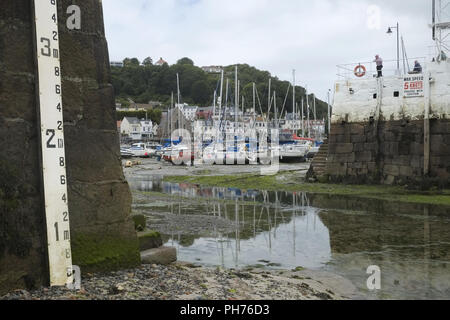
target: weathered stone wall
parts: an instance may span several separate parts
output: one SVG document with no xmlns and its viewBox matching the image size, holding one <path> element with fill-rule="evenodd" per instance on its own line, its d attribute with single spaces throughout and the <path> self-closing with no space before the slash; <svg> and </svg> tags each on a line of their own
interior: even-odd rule
<svg viewBox="0 0 450 320">
<path fill-rule="evenodd" d="M 377 126 L 375 122 L 333 124 L 329 141 L 329 152 L 326 172 L 333 182 L 404 184 L 413 182 L 424 181 L 424 121 L 410 121 L 406 119 L 402 121 L 380 121 Z M 431 131 L 430 174 L 428 178 L 441 185 L 448 185 L 450 180 L 450 120 L 444 119 L 434 119 L 430 121 Z"/>
<path fill-rule="evenodd" d="M 81 267 L 82 272 L 100 271 L 135 266 L 140 262 L 137 238 L 130 218 L 131 204 L 131 195 L 121 167 L 118 135 L 115 121 L 113 88 L 110 84 L 109 60 L 103 24 L 101 0 L 59 0 L 58 4 L 65 131 L 73 262 Z M 38 144 L 39 139 L 36 108 L 31 1 L 27 0 L 0 1 L 0 294 L 14 288 L 33 287 L 47 284 L 48 279 L 43 201 L 41 195 Z M 71 31 L 66 28 L 66 8 L 74 3 L 81 8 L 82 16 L 81 30 Z"/>
</svg>

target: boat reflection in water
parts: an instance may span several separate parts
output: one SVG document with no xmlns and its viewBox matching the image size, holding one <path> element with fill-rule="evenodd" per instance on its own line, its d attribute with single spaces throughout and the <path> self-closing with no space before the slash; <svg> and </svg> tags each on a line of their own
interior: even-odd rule
<svg viewBox="0 0 450 320">
<path fill-rule="evenodd" d="M 179 260 L 213 266 L 236 268 L 251 266 L 262 266 L 278 269 L 291 269 L 301 266 L 309 269 L 329 271 L 350 279 L 364 297 L 376 299 L 450 299 L 450 208 L 420 205 L 410 205 L 345 197 L 337 197 L 292 193 L 203 187 L 199 185 L 166 183 L 155 177 L 131 179 L 130 184 L 133 190 L 160 192 L 170 195 L 164 211 L 175 215 L 186 216 L 196 215 L 216 217 L 218 222 L 224 219 L 237 228 L 225 232 L 213 222 L 208 233 L 179 231 L 175 226 L 167 234 L 168 244 L 178 247 Z M 366 285 L 368 277 L 367 268 L 373 265 L 380 266 L 382 274 L 382 290 L 369 292 Z M 150 192 L 148 198 L 150 204 L 153 198 Z"/>
</svg>

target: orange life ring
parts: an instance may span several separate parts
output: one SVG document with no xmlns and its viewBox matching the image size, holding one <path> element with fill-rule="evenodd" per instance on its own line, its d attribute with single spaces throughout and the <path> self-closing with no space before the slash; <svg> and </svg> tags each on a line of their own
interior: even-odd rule
<svg viewBox="0 0 450 320">
<path fill-rule="evenodd" d="M 361 77 L 365 76 L 366 72 L 366 67 L 362 65 L 359 65 L 355 67 L 354 72 L 355 76 L 360 77 Z"/>
</svg>

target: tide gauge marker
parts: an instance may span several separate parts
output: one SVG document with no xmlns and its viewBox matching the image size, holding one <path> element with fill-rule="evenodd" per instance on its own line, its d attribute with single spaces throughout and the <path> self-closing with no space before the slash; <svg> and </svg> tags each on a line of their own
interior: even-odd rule
<svg viewBox="0 0 450 320">
<path fill-rule="evenodd" d="M 70 236 L 65 149 L 61 78 L 57 0 L 33 0 L 34 10 L 35 45 L 38 77 L 36 87 L 39 112 L 41 140 L 41 162 L 47 232 L 48 254 L 50 281 L 50 286 L 63 286 L 73 282 L 72 258 Z"/>
</svg>

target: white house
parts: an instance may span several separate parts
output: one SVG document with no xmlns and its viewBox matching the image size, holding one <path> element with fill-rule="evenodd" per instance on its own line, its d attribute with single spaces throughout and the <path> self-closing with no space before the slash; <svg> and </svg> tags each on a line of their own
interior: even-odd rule
<svg viewBox="0 0 450 320">
<path fill-rule="evenodd" d="M 125 117 L 122 122 L 121 125 L 121 134 L 127 136 L 133 140 L 138 141 L 142 140 L 142 138 L 141 123 L 139 119 L 135 117 Z"/>
<path fill-rule="evenodd" d="M 153 137 L 153 124 L 151 120 L 141 120 L 141 134 L 143 139 L 149 138 Z"/>
<path fill-rule="evenodd" d="M 157 136 L 158 135 L 159 125 L 155 123 L 154 123 L 152 127 L 152 132 L 153 136 Z"/>
<path fill-rule="evenodd" d="M 199 108 L 196 106 L 190 106 L 186 104 L 176 104 L 176 107 L 180 109 L 184 116 L 188 121 L 195 121 L 197 116 L 197 112 Z"/>
</svg>

